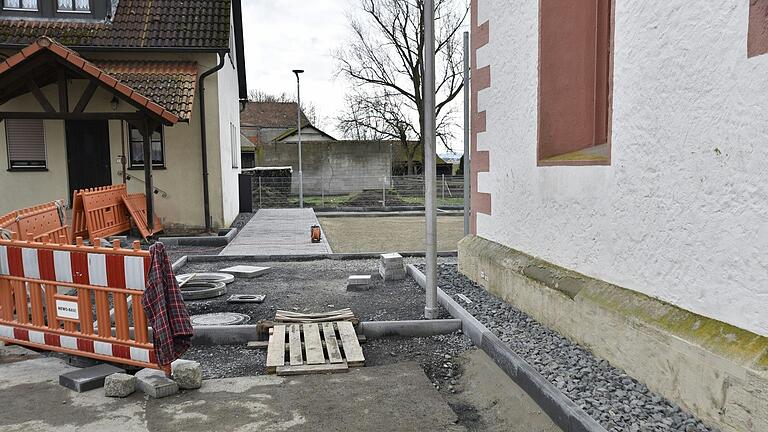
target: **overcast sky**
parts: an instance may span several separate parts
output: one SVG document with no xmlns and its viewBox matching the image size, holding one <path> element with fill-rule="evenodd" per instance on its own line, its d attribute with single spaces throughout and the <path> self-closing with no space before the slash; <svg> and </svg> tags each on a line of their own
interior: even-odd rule
<svg viewBox="0 0 768 432">
<path fill-rule="evenodd" d="M 335 117 L 344 107 L 344 96 L 348 87 L 344 77 L 336 77 L 336 64 L 332 55 L 333 51 L 350 38 L 349 15 L 358 12 L 357 0 L 245 0 L 243 13 L 246 63 L 249 89 L 257 89 L 276 95 L 283 93 L 296 97 L 296 81 L 292 69 L 302 69 L 306 71 L 302 76 L 302 101 L 308 101 L 316 106 L 321 124 L 330 135 L 341 138 L 335 126 Z M 454 149 L 460 150 L 461 142 Z"/>
<path fill-rule="evenodd" d="M 347 14 L 355 9 L 353 0 L 248 0 L 243 2 L 245 6 L 243 18 L 248 82 L 249 89 L 258 89 L 274 95 L 286 93 L 292 97 L 296 96 L 296 81 L 292 69 L 302 69 L 306 71 L 302 76 L 302 100 L 313 103 L 317 108 L 321 123 L 333 135 L 336 130 L 333 119 L 342 108 L 346 85 L 344 78 L 335 78 L 336 66 L 331 53 L 345 40 L 349 39 Z"/>
</svg>

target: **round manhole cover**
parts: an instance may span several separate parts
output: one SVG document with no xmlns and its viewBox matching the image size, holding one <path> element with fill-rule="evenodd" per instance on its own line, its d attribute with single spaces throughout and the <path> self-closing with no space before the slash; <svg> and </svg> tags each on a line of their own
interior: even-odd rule
<svg viewBox="0 0 768 432">
<path fill-rule="evenodd" d="M 217 297 L 226 294 L 226 285 L 222 282 L 199 282 L 193 281 L 180 286 L 181 295 L 183 300 L 187 301 L 205 299 Z"/>
<path fill-rule="evenodd" d="M 250 317 L 246 315 L 237 313 L 223 312 L 225 313 L 216 313 L 196 315 L 190 317 L 193 326 L 224 326 L 237 325 L 249 321 Z"/>
</svg>

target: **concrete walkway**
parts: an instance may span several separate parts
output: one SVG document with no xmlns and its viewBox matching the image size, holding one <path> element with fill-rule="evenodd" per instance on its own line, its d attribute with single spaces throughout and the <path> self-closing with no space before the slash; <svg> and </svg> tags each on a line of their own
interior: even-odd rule
<svg viewBox="0 0 768 432">
<path fill-rule="evenodd" d="M 321 243 L 310 243 L 310 227 L 319 223 L 312 209 L 261 209 L 240 231 L 235 239 L 222 251 L 219 255 L 246 255 L 250 256 L 327 254 L 332 252 L 324 233 Z"/>
<path fill-rule="evenodd" d="M 133 432 L 171 432 L 180 431 L 199 432 L 222 431 L 239 432 L 262 431 L 364 431 L 377 432 L 400 431 L 440 431 L 459 432 L 467 430 L 456 424 L 457 416 L 434 388 L 418 364 L 411 363 L 355 369 L 345 374 L 304 376 L 292 378 L 261 376 L 206 380 L 200 390 L 183 392 L 164 399 L 150 399 L 140 392 L 124 399 L 107 399 L 102 388 L 78 394 L 58 385 L 58 375 L 74 369 L 57 358 L 39 358 L 10 364 L 0 364 L 0 429 L 4 432 L 97 432 L 110 431 Z"/>
</svg>

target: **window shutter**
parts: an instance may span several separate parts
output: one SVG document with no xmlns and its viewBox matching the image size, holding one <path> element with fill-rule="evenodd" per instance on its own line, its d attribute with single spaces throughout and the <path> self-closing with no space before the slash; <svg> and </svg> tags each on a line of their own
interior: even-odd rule
<svg viewBox="0 0 768 432">
<path fill-rule="evenodd" d="M 44 129 L 43 120 L 27 119 L 7 119 L 5 122 L 9 160 L 11 167 L 18 166 L 45 166 L 46 155 Z"/>
</svg>

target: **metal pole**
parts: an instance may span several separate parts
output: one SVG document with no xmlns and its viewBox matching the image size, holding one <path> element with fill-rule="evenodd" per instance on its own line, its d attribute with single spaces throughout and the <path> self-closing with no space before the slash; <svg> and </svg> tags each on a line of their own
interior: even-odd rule
<svg viewBox="0 0 768 432">
<path fill-rule="evenodd" d="M 298 148 L 299 192 L 299 204 L 300 208 L 304 208 L 303 181 L 302 154 L 302 135 L 301 112 L 300 83 L 300 74 L 304 72 L 303 70 L 294 70 L 297 80 L 297 120 L 298 142 Z"/>
<path fill-rule="evenodd" d="M 443 203 L 444 205 L 445 203 L 445 189 L 446 185 L 445 176 L 443 173 L 441 176 L 441 199 Z"/>
<path fill-rule="evenodd" d="M 464 236 L 470 235 L 470 214 L 471 210 L 470 205 L 471 188 L 470 181 L 470 120 L 470 43 L 470 36 L 469 32 L 464 32 L 464 146 L 463 163 L 464 189 L 463 193 L 464 199 Z"/>
<path fill-rule="evenodd" d="M 259 208 L 261 208 L 263 207 L 262 198 L 262 180 L 261 176 L 258 177 L 259 183 Z"/>
<path fill-rule="evenodd" d="M 434 0 L 424 0 L 424 51 L 424 70 L 423 85 L 424 115 L 424 150 L 425 206 L 426 228 L 426 296 L 425 319 L 436 319 L 438 315 L 437 300 L 437 247 L 436 182 L 436 140 L 435 89 L 435 40 L 434 17 Z"/>
<path fill-rule="evenodd" d="M 382 207 L 386 207 L 386 190 L 387 186 L 386 179 L 386 175 L 383 179 L 382 194 Z"/>
</svg>

